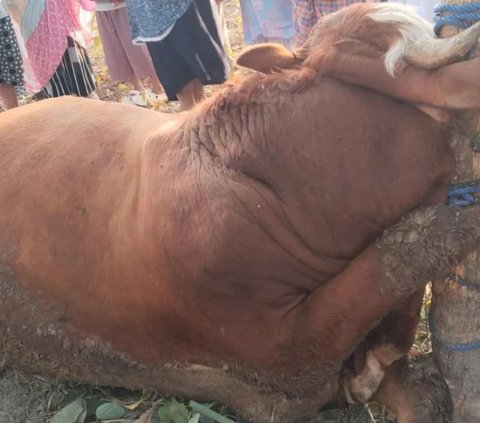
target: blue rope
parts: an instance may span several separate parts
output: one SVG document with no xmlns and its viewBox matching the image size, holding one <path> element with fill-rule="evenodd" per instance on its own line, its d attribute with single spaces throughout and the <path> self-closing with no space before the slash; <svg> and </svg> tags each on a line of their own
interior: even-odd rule
<svg viewBox="0 0 480 423">
<path fill-rule="evenodd" d="M 470 182 L 453 185 L 449 188 L 447 198 L 447 204 L 451 207 L 464 207 L 474 205 L 478 203 L 477 196 L 476 198 L 475 194 L 480 193 L 480 180 Z"/>
<path fill-rule="evenodd" d="M 446 25 L 455 26 L 465 30 L 479 20 L 480 22 L 480 3 L 463 4 L 439 4 L 434 7 L 435 16 L 434 19 L 435 24 L 434 29 L 435 34 L 438 36 L 442 27 Z"/>
<path fill-rule="evenodd" d="M 459 277 L 456 275 L 450 275 L 449 280 L 456 283 L 461 286 L 473 291 L 477 291 L 480 292 L 480 285 L 467 280 Z"/>
<path fill-rule="evenodd" d="M 480 193 L 480 180 L 477 180 L 453 185 L 449 188 L 447 198 L 447 204 L 451 207 L 464 207 L 474 205 L 478 203 L 477 197 L 474 195 Z M 480 349 L 480 341 L 469 343 L 457 344 L 448 342 L 437 337 L 434 330 L 432 315 L 431 310 L 428 314 L 428 323 L 432 337 L 435 343 L 445 349 L 456 352 L 470 352 Z M 474 283 L 459 277 L 456 275 L 452 275 L 448 278 L 454 282 L 465 288 L 480 292 L 480 285 Z M 477 7 L 480 7 L 480 2 Z"/>
<path fill-rule="evenodd" d="M 437 337 L 435 334 L 433 323 L 432 315 L 431 310 L 428 316 L 428 323 L 431 335 L 435 343 L 444 348 L 451 351 L 458 352 L 469 352 L 474 351 L 480 349 L 480 341 L 470 342 L 472 343 L 466 343 L 456 344 L 447 342 Z"/>
</svg>

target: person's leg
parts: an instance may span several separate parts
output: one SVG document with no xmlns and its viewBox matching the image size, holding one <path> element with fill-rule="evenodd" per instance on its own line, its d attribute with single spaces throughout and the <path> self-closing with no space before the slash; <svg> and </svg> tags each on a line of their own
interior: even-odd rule
<svg viewBox="0 0 480 423">
<path fill-rule="evenodd" d="M 138 45 L 134 45 L 131 39 L 127 10 L 126 8 L 122 8 L 110 12 L 113 25 L 114 25 L 119 45 L 122 49 L 122 53 L 128 62 L 133 75 L 130 79 L 132 86 L 137 90 L 143 90 L 143 85 L 141 81 L 146 78 L 150 79 L 152 86 L 152 91 L 156 94 L 163 94 L 164 91 L 156 73 L 149 53 L 145 46 Z"/>
<path fill-rule="evenodd" d="M 121 82 L 129 82 L 136 90 L 141 91 L 143 87 L 137 83 L 138 79 L 135 82 L 135 74 L 124 48 L 122 37 L 122 28 L 118 28 L 118 17 L 117 10 L 111 11 L 97 12 L 96 15 L 98 29 L 103 48 L 109 75 L 112 81 Z"/>
<path fill-rule="evenodd" d="M 13 86 L 5 84 L 0 84 L 0 97 L 3 102 L 4 106 L 7 110 L 18 106 L 18 101 L 15 89 Z"/>
<path fill-rule="evenodd" d="M 160 94 L 164 94 L 164 90 L 162 85 L 155 72 L 150 78 L 152 90 L 155 94 L 159 95 Z"/>
<path fill-rule="evenodd" d="M 180 101 L 180 97 L 182 98 L 180 107 L 186 110 L 192 108 L 195 100 L 195 85 L 192 81 L 196 78 L 195 73 L 190 69 L 177 49 L 176 39 L 172 40 L 168 37 L 161 41 L 147 43 L 147 48 L 153 63 L 157 78 L 161 84 L 169 101 Z M 153 84 L 155 79 L 151 79 Z"/>
<path fill-rule="evenodd" d="M 229 69 L 228 59 L 225 53 L 219 33 L 212 4 L 208 1 L 202 2 L 195 0 L 191 7 L 178 21 L 171 34 L 171 38 L 175 40 L 178 53 L 183 64 L 191 76 L 188 81 L 194 80 L 194 98 L 195 102 L 199 102 L 203 100 L 204 96 L 204 85 L 217 84 L 223 83 L 226 79 L 228 75 Z"/>
<path fill-rule="evenodd" d="M 197 102 L 196 95 L 198 82 L 201 84 L 201 82 L 195 79 L 186 84 L 177 94 L 178 99 L 180 104 L 180 110 L 185 111 L 189 110 L 193 108 Z"/>
<path fill-rule="evenodd" d="M 200 80 L 196 79 L 193 81 L 195 85 L 195 99 L 196 103 L 200 102 L 201 101 L 205 98 L 204 87 L 203 83 Z"/>
<path fill-rule="evenodd" d="M 156 42 L 148 42 L 147 44 L 155 69 L 164 88 L 169 100 L 180 99 L 182 110 L 187 110 L 204 97 L 202 85 L 223 83 L 227 76 L 229 69 L 228 61 L 222 46 L 213 14 L 212 7 L 210 1 L 202 2 L 196 0 L 187 11 L 177 21 L 170 33 L 163 40 Z"/>
<path fill-rule="evenodd" d="M 143 86 L 142 81 L 136 76 L 134 75 L 127 80 L 134 90 L 141 91 L 143 90 Z"/>
</svg>

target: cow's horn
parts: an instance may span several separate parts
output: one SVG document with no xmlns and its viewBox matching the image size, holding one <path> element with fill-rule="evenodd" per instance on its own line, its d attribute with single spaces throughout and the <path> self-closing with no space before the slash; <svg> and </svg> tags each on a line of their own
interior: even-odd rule
<svg viewBox="0 0 480 423">
<path fill-rule="evenodd" d="M 476 24 L 452 37 L 441 39 L 440 38 L 427 41 L 424 40 L 412 43 L 407 49 L 405 56 L 406 63 L 427 69 L 436 69 L 448 64 L 458 61 L 463 58 L 473 47 L 480 38 L 480 22 L 477 22 Z"/>
</svg>

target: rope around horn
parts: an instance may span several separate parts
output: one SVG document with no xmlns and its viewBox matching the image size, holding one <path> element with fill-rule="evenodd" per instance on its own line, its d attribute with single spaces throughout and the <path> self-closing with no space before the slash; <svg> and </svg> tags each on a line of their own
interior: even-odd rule
<svg viewBox="0 0 480 423">
<path fill-rule="evenodd" d="M 462 207 L 471 206 L 479 203 L 477 196 L 474 194 L 480 194 L 480 180 L 473 180 L 475 181 L 466 182 L 453 185 L 449 188 L 447 199 L 447 204 L 451 207 Z M 428 314 L 428 324 L 431 335 L 436 344 L 448 350 L 458 352 L 468 352 L 478 350 L 480 349 L 480 340 L 468 343 L 462 343 L 458 344 L 446 341 L 437 336 L 433 323 L 431 309 Z M 455 283 L 464 288 L 472 291 L 480 293 L 480 285 L 462 278 L 455 274 L 451 274 L 448 279 L 451 282 Z"/>
<path fill-rule="evenodd" d="M 434 29 L 435 34 L 438 36 L 443 26 L 448 25 L 457 27 L 462 29 L 466 29 L 478 21 L 480 21 L 480 2 L 464 4 L 439 4 L 434 7 L 434 14 L 435 12 L 434 20 L 435 24 Z"/>
</svg>

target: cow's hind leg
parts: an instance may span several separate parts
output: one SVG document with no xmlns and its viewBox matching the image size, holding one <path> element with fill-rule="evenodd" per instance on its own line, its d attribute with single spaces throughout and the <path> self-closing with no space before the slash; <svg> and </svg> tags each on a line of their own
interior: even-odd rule
<svg viewBox="0 0 480 423">
<path fill-rule="evenodd" d="M 297 310 L 288 316 L 292 324 L 294 336 L 285 347 L 281 363 L 284 374 L 271 383 L 292 396 L 307 395 L 324 386 L 325 382 L 340 370 L 345 362 L 358 346 L 368 340 L 368 336 L 391 312 L 400 308 L 405 301 L 425 286 L 426 281 L 446 277 L 454 263 L 476 247 L 480 241 L 480 207 L 458 210 L 440 206 L 413 212 L 385 232 L 380 239 L 368 247 L 339 274 L 310 294 Z M 378 383 L 372 390 L 373 394 L 384 376 L 380 368 Z M 416 321 L 418 307 L 413 314 L 412 321 Z M 292 366 L 294 362 L 301 363 L 302 367 Z M 392 361 L 403 355 L 403 351 L 399 356 L 393 357 Z M 414 327 L 410 322 L 408 330 Z"/>
<path fill-rule="evenodd" d="M 389 408 L 396 416 L 399 423 L 450 423 L 453 407 L 452 400 L 446 383 L 431 359 L 424 358 L 420 360 L 414 361 L 402 359 L 394 363 L 386 369 L 384 379 L 374 399 Z"/>
<path fill-rule="evenodd" d="M 345 361 L 354 350 L 391 312 L 402 308 L 402 304 L 425 287 L 427 281 L 440 279 L 446 277 L 455 263 L 480 244 L 480 207 L 458 210 L 440 206 L 413 212 L 385 232 L 381 238 L 367 248 L 351 262 L 345 270 L 312 292 L 293 317 L 298 328 L 295 332 L 296 346 L 313 347 L 317 344 L 318 348 L 310 348 L 312 361 L 320 358 L 324 361 Z M 416 321 L 419 304 L 415 304 L 412 320 Z"/>
</svg>

